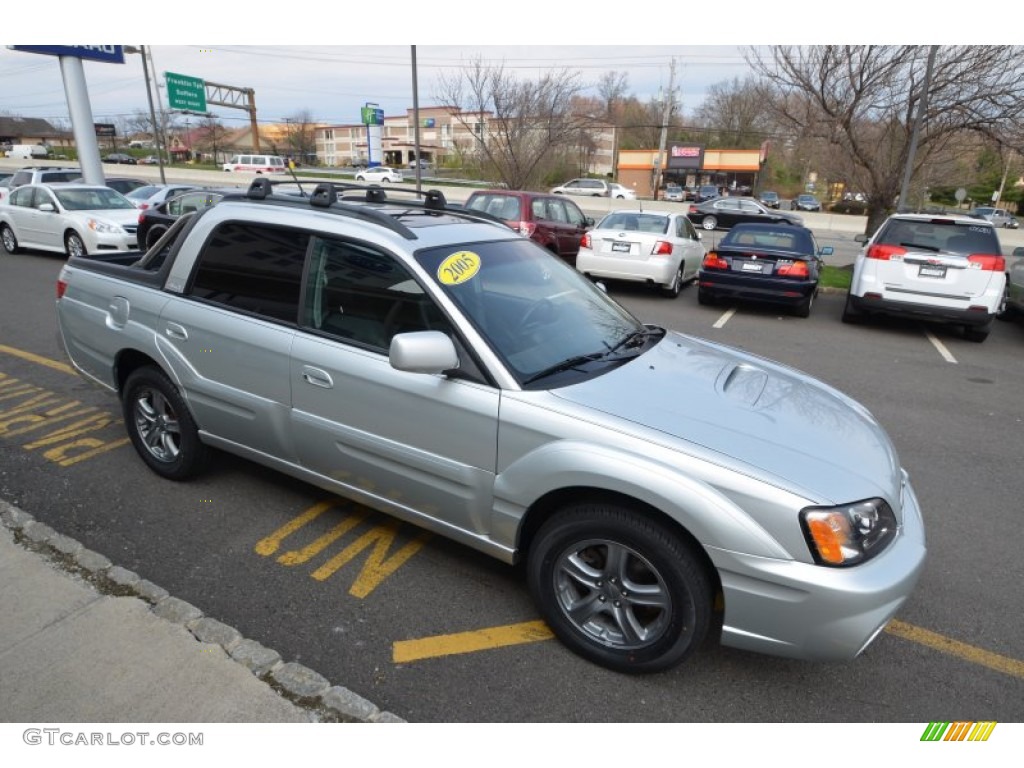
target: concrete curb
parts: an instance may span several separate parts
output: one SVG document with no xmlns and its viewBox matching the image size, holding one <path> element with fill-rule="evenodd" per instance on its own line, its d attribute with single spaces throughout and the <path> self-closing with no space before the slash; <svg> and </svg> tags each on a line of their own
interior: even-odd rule
<svg viewBox="0 0 1024 768">
<path fill-rule="evenodd" d="M 58 569 L 84 580 L 101 594 L 117 597 L 133 596 L 147 603 L 154 615 L 188 630 L 199 644 L 219 645 L 228 656 L 266 684 L 281 697 L 307 712 L 312 722 L 331 722 L 393 723 L 405 721 L 342 686 L 335 685 L 313 670 L 294 662 L 284 662 L 278 653 L 244 637 L 234 628 L 203 614 L 200 609 L 171 595 L 164 589 L 133 572 L 115 565 L 102 554 L 86 549 L 81 543 L 36 520 L 32 515 L 0 499 L 0 523 L 12 531 L 15 543 L 47 560 Z"/>
</svg>

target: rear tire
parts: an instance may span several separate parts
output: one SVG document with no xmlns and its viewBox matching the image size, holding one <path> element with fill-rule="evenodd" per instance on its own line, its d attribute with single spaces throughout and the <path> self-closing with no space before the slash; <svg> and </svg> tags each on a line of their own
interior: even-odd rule
<svg viewBox="0 0 1024 768">
<path fill-rule="evenodd" d="M 710 305 L 714 304 L 714 296 L 702 288 L 698 287 L 697 296 L 699 305 Z"/>
<path fill-rule="evenodd" d="M 844 307 L 842 317 L 841 319 L 843 323 L 852 324 L 856 324 L 862 322 L 865 314 L 852 305 L 850 294 L 848 293 Z"/>
<path fill-rule="evenodd" d="M 964 331 L 964 338 L 975 343 L 981 343 L 985 341 L 990 334 L 993 323 L 992 321 L 982 326 L 965 326 Z"/>
<path fill-rule="evenodd" d="M 183 480 L 195 475 L 206 460 L 207 448 L 199 439 L 197 427 L 184 400 L 176 388 L 163 372 L 152 366 L 138 369 L 129 375 L 122 392 L 122 411 L 126 429 L 133 444 L 142 459 L 156 474 L 171 480 Z"/>
<path fill-rule="evenodd" d="M 807 318 L 810 316 L 811 310 L 818 290 L 815 290 L 804 300 L 795 306 L 793 312 L 796 317 Z"/>
<path fill-rule="evenodd" d="M 700 646 L 710 626 L 713 601 L 712 581 L 695 546 L 661 522 L 622 505 L 598 502 L 576 504 L 552 516 L 539 531 L 530 548 L 527 569 L 529 588 L 548 626 L 570 650 L 605 667 L 621 672 L 642 673 L 661 671 L 682 662 Z"/>
<path fill-rule="evenodd" d="M 2 241 L 3 247 L 9 254 L 13 255 L 19 252 L 20 248 L 18 244 L 17 239 L 12 229 L 6 225 L 2 225 L 0 228 L 0 241 Z"/>
<path fill-rule="evenodd" d="M 681 262 L 675 274 L 671 283 L 662 287 L 661 291 L 663 296 L 667 298 L 674 299 L 680 294 L 683 278 L 684 264 Z"/>
<path fill-rule="evenodd" d="M 717 221 L 716 217 L 712 216 L 705 216 L 702 220 L 701 225 L 704 230 L 711 231 L 715 230 L 717 226 Z"/>
</svg>

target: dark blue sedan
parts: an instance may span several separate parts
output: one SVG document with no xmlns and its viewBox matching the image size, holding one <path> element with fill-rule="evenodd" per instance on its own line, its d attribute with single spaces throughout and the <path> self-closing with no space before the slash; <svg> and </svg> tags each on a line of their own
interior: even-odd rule
<svg viewBox="0 0 1024 768">
<path fill-rule="evenodd" d="M 818 290 L 818 283 L 822 262 L 821 257 L 833 253 L 832 246 L 827 246 L 819 250 L 811 230 L 805 227 L 786 224 L 738 224 L 720 241 L 717 247 L 706 254 L 698 274 L 698 302 L 707 305 L 719 299 L 759 301 L 787 306 L 799 317 L 808 317 Z"/>
</svg>

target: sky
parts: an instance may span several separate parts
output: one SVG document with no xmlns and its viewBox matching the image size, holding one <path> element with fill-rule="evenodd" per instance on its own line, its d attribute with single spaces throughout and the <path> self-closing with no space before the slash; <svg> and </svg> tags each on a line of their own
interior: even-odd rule
<svg viewBox="0 0 1024 768">
<path fill-rule="evenodd" d="M 913 7 L 904 11 L 882 0 L 861 0 L 854 15 L 814 1 L 794 0 L 781 14 L 760 3 L 730 5 L 730 14 L 717 14 L 714 5 L 689 6 L 652 2 L 633 13 L 628 4 L 552 3 L 548 0 L 517 0 L 510 12 L 484 0 L 445 0 L 440 4 L 394 0 L 385 4 L 304 4 L 294 13 L 261 14 L 250 2 L 178 0 L 164 24 L 157 23 L 165 12 L 156 4 L 126 14 L 122 4 L 93 0 L 95 22 L 66 14 L 50 16 L 42 29 L 48 38 L 35 43 L 68 44 L 91 38 L 96 44 L 121 38 L 150 46 L 159 82 L 166 71 L 254 91 L 259 121 L 280 122 L 306 110 L 318 123 L 358 124 L 360 106 L 373 101 L 390 117 L 413 107 L 412 48 L 416 48 L 419 106 L 437 105 L 438 80 L 478 57 L 532 80 L 549 67 L 577 71 L 585 94 L 596 95 L 595 85 L 606 71 L 626 73 L 629 93 L 646 102 L 669 88 L 671 64 L 675 61 L 677 105 L 688 116 L 702 103 L 709 87 L 750 73 L 742 52 L 746 46 L 779 43 L 942 42 L 949 29 L 936 33 Z M 63 120 L 68 112 L 57 58 L 7 49 L 8 41 L 0 43 L 0 113 Z M 83 63 L 94 122 L 113 122 L 118 117 L 148 111 L 140 56 L 128 55 L 125 64 Z M 242 109 L 210 108 L 229 127 L 244 125 L 248 117 Z M 957 30 L 958 42 L 983 42 L 968 38 L 981 32 Z M 216 45 L 202 40 L 208 33 L 216 39 L 243 41 Z M 985 35 L 1010 34 L 986 24 Z M 2 38 L 16 33 L 10 27 L 0 31 Z M 359 45 L 339 45 L 338 40 L 350 40 Z M 899 41 L 883 37 L 901 34 Z"/>
<path fill-rule="evenodd" d="M 364 46 L 302 45 L 152 45 L 152 57 L 157 73 L 172 72 L 226 85 L 254 89 L 259 121 L 278 122 L 307 110 L 316 121 L 337 124 L 359 123 L 360 107 L 369 101 L 378 104 L 388 116 L 402 114 L 413 106 L 412 45 Z M 677 102 L 687 114 L 697 108 L 710 84 L 745 76 L 750 71 L 738 46 L 541 46 L 453 46 L 416 44 L 416 75 L 420 108 L 438 104 L 439 76 L 451 77 L 476 58 L 533 81 L 546 70 L 562 68 L 577 72 L 584 94 L 597 96 L 596 84 L 607 71 L 626 72 L 629 92 L 644 101 L 668 90 L 674 61 Z M 67 107 L 58 58 L 9 49 L 0 48 L 0 111 L 25 117 L 66 118 Z M 88 61 L 82 62 L 95 122 L 111 122 L 147 108 L 141 56 L 128 54 L 124 65 Z M 248 119 L 245 110 L 211 106 L 210 110 L 227 124 L 245 125 Z M 161 96 L 166 107 L 166 91 Z"/>
</svg>

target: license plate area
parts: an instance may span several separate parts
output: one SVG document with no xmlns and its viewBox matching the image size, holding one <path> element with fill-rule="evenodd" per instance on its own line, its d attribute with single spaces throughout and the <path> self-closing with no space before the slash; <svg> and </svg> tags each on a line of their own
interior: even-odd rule
<svg viewBox="0 0 1024 768">
<path fill-rule="evenodd" d="M 631 243 L 627 242 L 611 242 L 611 252 L 618 252 L 629 253 L 631 250 Z"/>
<path fill-rule="evenodd" d="M 741 263 L 740 267 L 741 271 L 759 273 L 764 272 L 765 262 L 760 262 L 746 261 Z"/>
<path fill-rule="evenodd" d="M 946 277 L 946 266 L 942 265 L 920 265 L 918 271 L 918 276 L 924 278 L 941 279 Z"/>
</svg>

